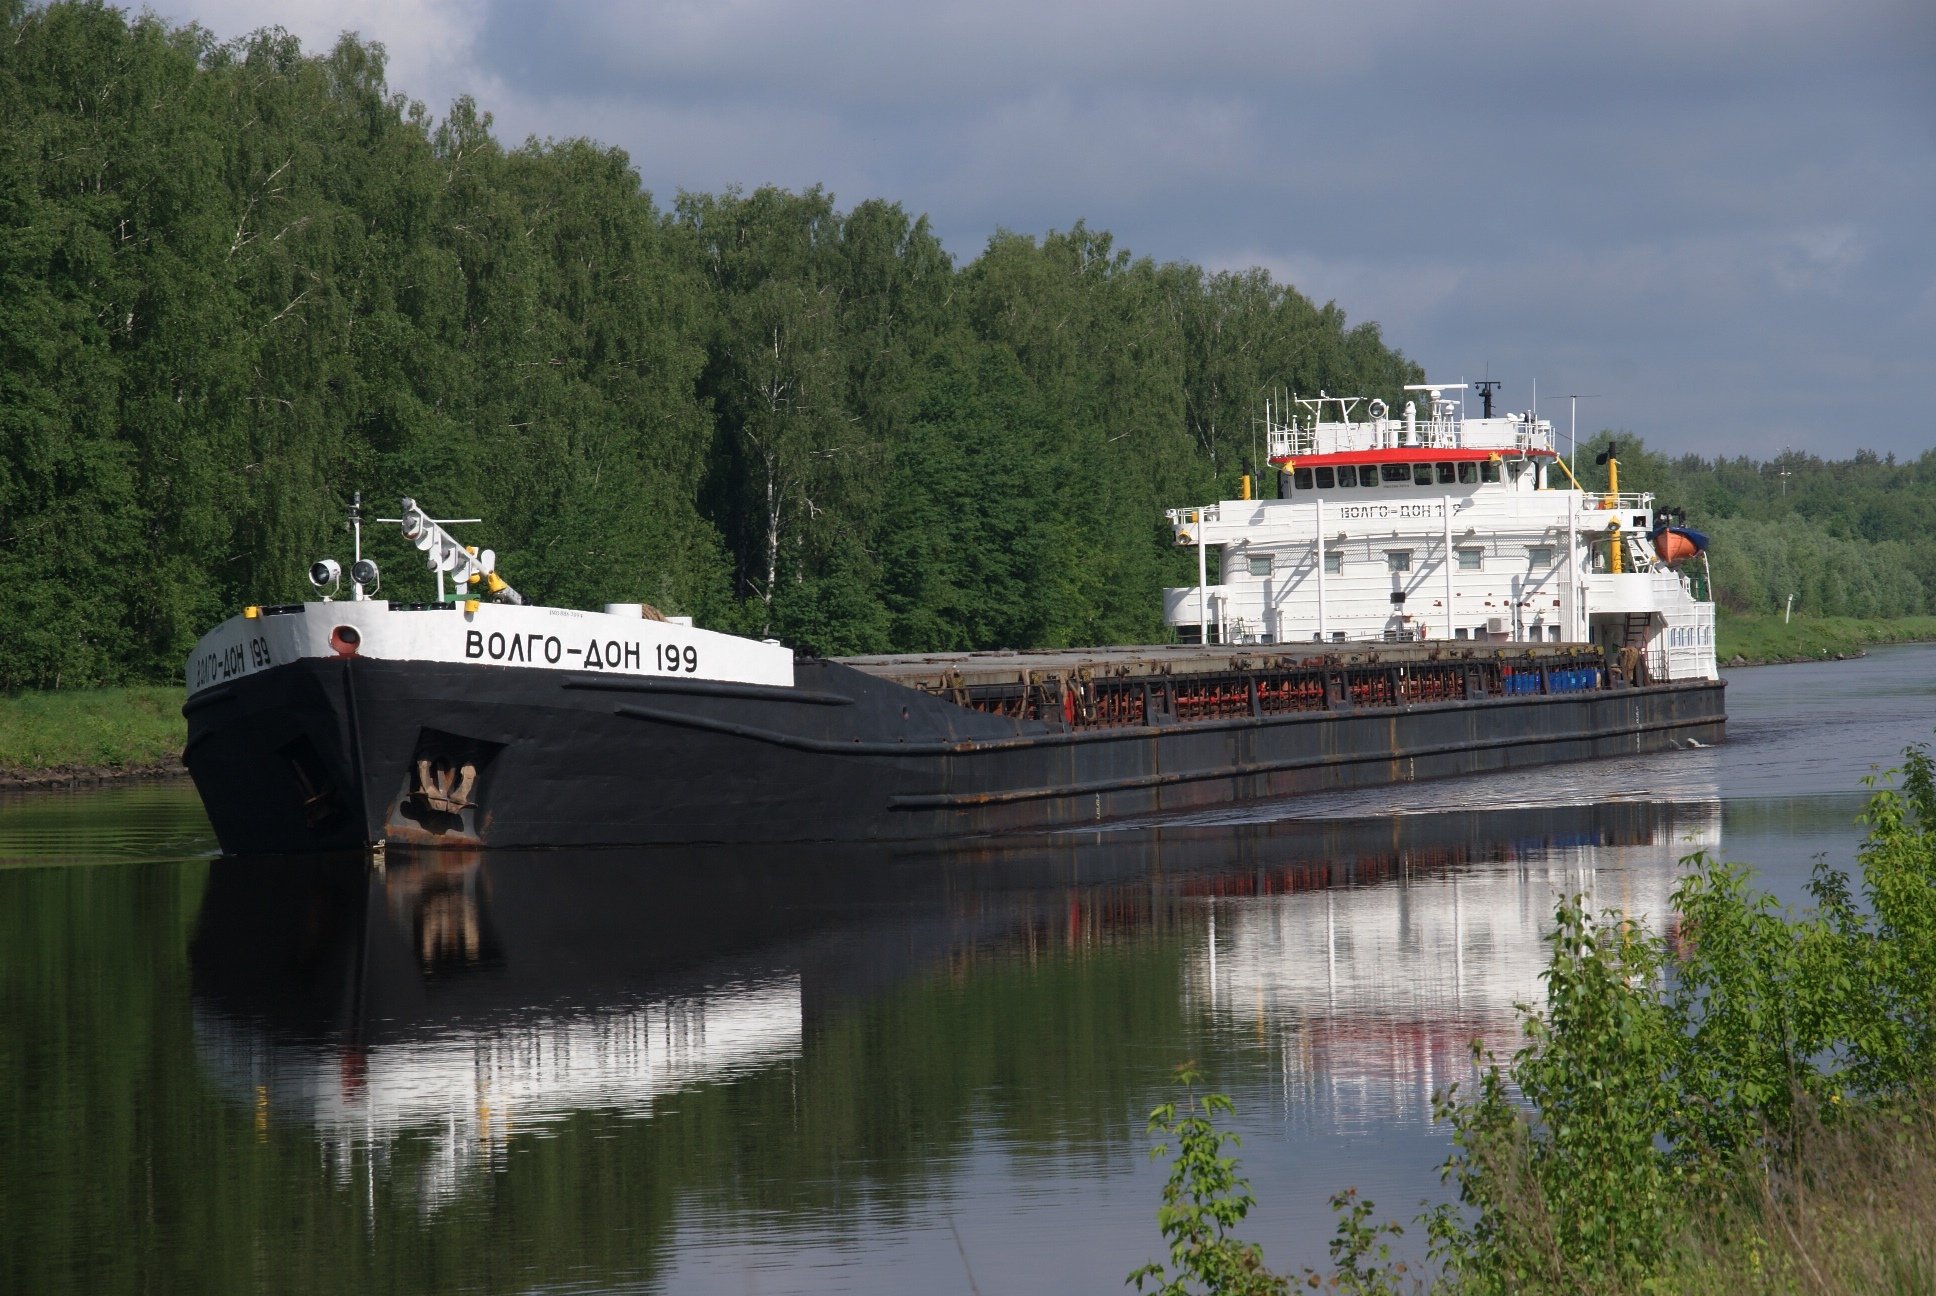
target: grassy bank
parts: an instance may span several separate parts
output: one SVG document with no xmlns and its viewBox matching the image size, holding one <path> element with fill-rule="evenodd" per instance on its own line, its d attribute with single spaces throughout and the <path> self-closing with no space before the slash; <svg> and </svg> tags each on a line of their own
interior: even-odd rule
<svg viewBox="0 0 1936 1296">
<path fill-rule="evenodd" d="M 0 782 L 40 781 L 52 774 L 112 774 L 176 768 L 185 738 L 185 723 L 181 713 L 182 694 L 178 685 L 53 692 L 29 692 L 0 696 Z"/>
<path fill-rule="evenodd" d="M 1785 625 L 1780 615 L 1733 615 L 1723 613 L 1717 627 L 1717 655 L 1723 664 L 1745 664 L 1813 660 L 1858 654 L 1871 645 L 1936 640 L 1936 616 L 1869 619 L 1840 617 L 1820 618 L 1796 618 Z"/>
</svg>

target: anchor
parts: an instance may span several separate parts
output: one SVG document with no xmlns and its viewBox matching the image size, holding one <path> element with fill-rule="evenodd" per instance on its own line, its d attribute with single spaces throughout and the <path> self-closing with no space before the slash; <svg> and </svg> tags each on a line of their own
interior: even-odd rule
<svg viewBox="0 0 1936 1296">
<path fill-rule="evenodd" d="M 475 804 L 470 798 L 476 782 L 476 765 L 471 759 L 456 763 L 444 757 L 419 757 L 415 763 L 416 784 L 411 794 L 432 811 L 455 815 Z"/>
</svg>

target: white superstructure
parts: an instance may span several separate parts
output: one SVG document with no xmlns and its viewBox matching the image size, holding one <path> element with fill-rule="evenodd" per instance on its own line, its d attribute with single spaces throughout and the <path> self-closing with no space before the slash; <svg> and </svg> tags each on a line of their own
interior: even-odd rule
<svg viewBox="0 0 1936 1296">
<path fill-rule="evenodd" d="M 1584 492 L 1554 450 L 1552 424 L 1526 412 L 1492 417 L 1488 390 L 1485 416 L 1466 419 L 1444 383 L 1411 389 L 1430 394 L 1424 417 L 1412 401 L 1396 418 L 1376 399 L 1356 421 L 1357 399 L 1324 397 L 1298 402 L 1308 413 L 1269 425 L 1270 457 L 1279 468 L 1280 498 L 1230 500 L 1168 512 L 1177 544 L 1198 550 L 1199 584 L 1165 590 L 1164 619 L 1187 641 L 1239 644 L 1443 640 L 1588 644 L 1638 653 L 1651 680 L 1715 679 L 1714 610 L 1707 591 L 1704 538 L 1668 524 L 1651 494 L 1618 492 L 1616 459 L 1611 461 L 1609 493 Z"/>
</svg>

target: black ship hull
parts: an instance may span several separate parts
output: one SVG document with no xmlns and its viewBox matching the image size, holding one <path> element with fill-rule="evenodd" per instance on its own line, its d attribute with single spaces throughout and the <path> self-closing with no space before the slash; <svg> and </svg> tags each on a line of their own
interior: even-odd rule
<svg viewBox="0 0 1936 1296">
<path fill-rule="evenodd" d="M 1142 714 L 1158 722 L 1084 727 L 1070 719 L 994 715 L 830 661 L 801 660 L 794 689 L 459 664 L 341 657 L 303 659 L 204 690 L 188 702 L 189 742 L 184 754 L 224 850 L 234 854 L 363 849 L 382 844 L 471 848 L 927 839 L 1065 827 L 1303 794 L 1711 744 L 1724 737 L 1724 684 L 1707 680 L 1365 706 L 1336 691 L 1315 709 L 1263 714 L 1255 688 L 1248 714 L 1182 719 L 1145 704 Z"/>
</svg>

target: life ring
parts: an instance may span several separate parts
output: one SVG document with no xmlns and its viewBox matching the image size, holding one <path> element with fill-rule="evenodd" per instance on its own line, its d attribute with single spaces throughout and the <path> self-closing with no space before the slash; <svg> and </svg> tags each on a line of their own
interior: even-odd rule
<svg viewBox="0 0 1936 1296">
<path fill-rule="evenodd" d="M 1387 405 L 1381 398 L 1372 398 L 1368 404 L 1367 411 L 1371 419 L 1378 420 L 1385 418 L 1390 410 Z"/>
</svg>

